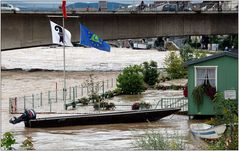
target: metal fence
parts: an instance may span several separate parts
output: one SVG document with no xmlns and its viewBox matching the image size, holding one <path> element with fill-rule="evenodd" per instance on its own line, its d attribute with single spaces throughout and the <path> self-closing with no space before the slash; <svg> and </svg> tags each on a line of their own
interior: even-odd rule
<svg viewBox="0 0 239 151">
<path fill-rule="evenodd" d="M 98 11 L 105 12 L 183 12 L 187 11 L 188 12 L 197 10 L 204 11 L 233 11 L 238 10 L 238 1 L 229 1 L 231 0 L 225 1 L 226 0 L 218 1 L 212 1 L 206 0 L 202 3 L 198 2 L 199 3 L 194 3 L 189 0 L 182 1 L 184 0 L 166 1 L 160 0 L 156 1 L 144 0 L 144 5 L 141 4 L 142 0 L 122 0 L 118 3 L 113 3 L 109 1 L 104 1 L 108 3 L 102 7 L 98 0 L 96 0 L 92 3 L 88 2 L 83 3 L 79 3 L 74 0 L 67 0 L 67 8 L 68 14 L 72 13 L 83 12 L 100 12 Z M 8 3 L 14 5 L 15 7 L 19 7 L 20 11 L 18 12 L 61 12 L 61 1 L 56 1 L 50 0 L 46 2 L 43 2 L 39 0 L 33 1 L 29 0 L 25 0 L 22 4 L 15 0 L 3 0 L 2 3 Z"/>
<path fill-rule="evenodd" d="M 176 98 L 161 98 L 161 100 L 157 103 L 155 108 L 165 109 L 166 108 L 180 108 L 182 112 L 183 111 L 188 111 L 188 99 L 184 97 L 178 97 Z"/>
<path fill-rule="evenodd" d="M 9 98 L 9 112 L 13 114 L 16 113 L 21 113 L 25 110 L 23 109 L 28 109 L 30 108 L 35 110 L 36 112 L 41 113 L 48 113 L 46 112 L 55 113 L 65 112 L 65 103 L 68 103 L 77 100 L 78 98 L 87 97 L 94 92 L 101 94 L 105 92 L 106 91 L 116 88 L 116 79 L 111 79 L 96 82 L 86 83 L 79 85 L 68 87 L 66 93 L 66 102 L 63 101 L 63 89 L 57 89 L 53 91 L 44 92 L 36 93 L 38 94 L 33 94 L 29 96 L 25 96 Z"/>
<path fill-rule="evenodd" d="M 21 113 L 26 108 L 30 108 L 34 109 L 38 113 L 46 113 L 69 114 L 93 114 L 101 112 L 109 112 L 105 110 L 95 110 L 93 106 L 95 105 L 92 101 L 87 105 L 77 104 L 75 108 L 72 106 L 65 110 L 65 105 L 62 98 L 63 90 L 60 92 L 57 91 L 51 95 L 51 91 L 48 91 L 48 93 L 33 94 L 32 96 L 26 96 L 22 97 L 10 98 L 10 103 L 9 110 L 11 114 L 17 113 Z M 158 109 L 175 108 L 179 108 L 183 111 L 188 111 L 188 102 L 187 98 L 183 97 L 175 97 L 173 98 L 162 98 L 156 102 L 154 99 L 154 103 L 150 103 L 152 108 Z M 81 85 L 81 86 L 70 87 L 68 90 L 67 101 L 72 102 L 76 100 L 77 98 L 87 96 L 90 94 L 89 86 L 87 87 Z M 133 102 L 123 102 L 113 101 L 109 99 L 107 101 L 115 103 L 116 108 L 110 112 L 125 111 L 131 110 Z M 100 88 L 98 92 L 102 93 L 106 92 L 102 89 L 108 90 L 114 88 L 115 88 L 115 81 L 112 79 L 110 83 L 106 81 L 102 81 L 94 84 L 101 84 L 105 87 L 95 86 L 96 89 Z M 103 84 L 106 82 L 106 85 Z"/>
</svg>

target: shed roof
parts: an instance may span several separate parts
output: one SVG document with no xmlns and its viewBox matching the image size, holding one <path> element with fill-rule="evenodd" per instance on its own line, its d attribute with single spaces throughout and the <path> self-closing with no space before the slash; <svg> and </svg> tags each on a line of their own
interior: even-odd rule
<svg viewBox="0 0 239 151">
<path fill-rule="evenodd" d="M 219 58 L 224 56 L 235 57 L 233 58 L 238 58 L 238 53 L 230 52 L 221 52 L 223 53 L 218 53 L 210 56 L 198 59 L 188 61 L 183 65 L 186 67 L 190 66 L 191 65 L 207 61 L 212 59 Z"/>
</svg>

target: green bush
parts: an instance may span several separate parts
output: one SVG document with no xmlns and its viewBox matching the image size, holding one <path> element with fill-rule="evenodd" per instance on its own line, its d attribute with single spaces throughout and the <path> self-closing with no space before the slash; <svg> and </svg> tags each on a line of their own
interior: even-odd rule
<svg viewBox="0 0 239 151">
<path fill-rule="evenodd" d="M 84 105 L 84 106 L 89 104 L 90 100 L 85 97 L 78 99 L 79 103 L 83 103 L 81 104 Z"/>
<path fill-rule="evenodd" d="M 94 103 L 94 106 L 93 106 L 95 110 L 103 109 L 104 110 L 114 110 L 116 108 L 114 103 L 110 102 L 110 103 L 103 101 L 99 102 L 101 103 Z"/>
<path fill-rule="evenodd" d="M 16 139 L 15 139 L 13 134 L 10 132 L 6 132 L 5 134 L 4 132 L 3 138 L 1 140 L 1 148 L 3 148 L 5 150 L 10 150 L 15 149 L 11 146 L 15 144 L 16 144 Z"/>
<path fill-rule="evenodd" d="M 210 142 L 208 142 L 208 146 L 207 149 L 210 150 L 238 150 L 238 126 L 236 126 L 234 130 L 234 136 L 233 134 L 232 138 L 234 141 L 231 140 L 229 136 L 230 136 L 230 130 L 226 130 L 226 131 L 222 137 L 221 137 L 217 140 Z"/>
<path fill-rule="evenodd" d="M 152 130 L 150 131 L 146 131 L 146 133 L 142 136 L 136 139 L 135 144 L 134 142 L 135 147 L 136 147 L 140 149 L 147 150 L 183 150 L 187 147 L 186 146 L 181 137 L 176 133 L 175 133 L 171 135 L 166 132 L 166 136 L 165 136 L 159 132 Z"/>
<path fill-rule="evenodd" d="M 215 105 L 214 106 L 215 114 L 219 116 L 217 116 L 212 120 L 208 122 L 210 122 L 216 125 L 225 124 L 229 125 L 228 126 L 227 130 L 219 140 L 213 142 L 209 142 L 208 147 L 208 149 L 213 150 L 238 150 L 238 125 L 235 125 L 235 123 L 238 123 L 238 111 L 237 100 L 224 99 L 224 97 L 223 93 L 217 93 L 215 96 L 214 100 L 213 100 Z"/>
<path fill-rule="evenodd" d="M 182 59 L 184 62 L 192 59 L 193 57 L 193 49 L 189 44 L 185 44 L 180 50 L 180 55 Z"/>
<path fill-rule="evenodd" d="M 183 61 L 179 56 L 174 53 L 176 52 L 170 52 L 170 54 L 165 58 L 164 63 L 166 67 L 166 71 L 172 80 L 173 79 L 177 79 L 184 78 L 186 74 L 186 71 L 183 66 Z"/>
<path fill-rule="evenodd" d="M 159 75 L 158 71 L 157 70 L 157 62 L 153 61 L 150 61 L 150 63 L 148 62 L 144 62 L 143 64 L 143 68 L 144 82 L 151 86 L 155 85 L 156 81 L 157 82 Z"/>
<path fill-rule="evenodd" d="M 125 68 L 123 71 L 123 73 L 119 74 L 119 76 L 117 78 L 117 88 L 121 89 L 122 93 L 125 94 L 138 94 L 144 91 L 145 91 L 144 81 L 144 77 L 142 73 L 142 70 L 141 66 L 137 65 L 133 65 L 135 66 L 130 66 Z"/>
<path fill-rule="evenodd" d="M 116 90 L 113 90 L 113 94 L 114 96 L 118 96 L 118 95 L 122 94 L 122 90 L 118 88 L 114 89 Z"/>
</svg>

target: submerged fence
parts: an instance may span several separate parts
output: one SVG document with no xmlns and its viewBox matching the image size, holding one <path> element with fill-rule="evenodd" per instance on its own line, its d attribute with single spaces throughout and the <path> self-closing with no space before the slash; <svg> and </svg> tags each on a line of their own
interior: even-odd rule
<svg viewBox="0 0 239 151">
<path fill-rule="evenodd" d="M 63 112 L 65 109 L 65 103 L 63 100 L 63 89 L 57 89 L 57 86 L 56 89 L 57 90 L 45 92 L 36 93 L 38 94 L 33 94 L 29 96 L 25 96 L 9 98 L 9 112 L 13 114 L 17 113 L 21 113 L 26 109 L 34 109 L 36 112 L 41 113 L 45 113 L 50 112 L 52 113 L 57 112 L 55 113 Z M 105 92 L 106 91 L 116 88 L 116 79 L 112 78 L 107 80 L 95 82 L 91 82 L 78 85 L 69 87 L 66 90 L 66 103 L 74 101 L 78 99 L 78 98 L 87 97 L 94 92 L 101 94 Z"/>
<path fill-rule="evenodd" d="M 41 113 L 74 114 L 92 114 L 101 112 L 105 112 L 101 110 L 95 110 L 93 101 L 86 105 L 80 104 L 76 104 L 76 107 L 71 106 L 66 111 L 65 107 L 65 103 L 63 101 L 63 90 L 59 91 L 48 91 L 47 93 L 33 94 L 31 96 L 27 96 L 11 98 L 10 97 L 9 108 L 10 113 L 14 114 L 16 113 L 20 113 L 24 111 L 24 109 L 30 108 L 34 109 L 37 113 Z M 101 81 L 93 83 L 89 85 L 81 85 L 67 88 L 67 103 L 71 103 L 76 101 L 80 98 L 89 96 L 93 92 L 98 92 L 98 94 L 103 94 L 107 91 L 116 87 L 116 83 L 114 79 L 110 79 L 112 80 Z M 176 108 L 180 108 L 183 112 L 188 110 L 188 99 L 184 97 L 176 97 L 172 98 L 162 98 L 158 100 L 153 100 L 153 102 L 150 102 L 152 108 L 159 109 Z M 115 107 L 113 111 L 127 111 L 131 110 L 133 102 L 128 102 L 114 101 Z"/>
</svg>

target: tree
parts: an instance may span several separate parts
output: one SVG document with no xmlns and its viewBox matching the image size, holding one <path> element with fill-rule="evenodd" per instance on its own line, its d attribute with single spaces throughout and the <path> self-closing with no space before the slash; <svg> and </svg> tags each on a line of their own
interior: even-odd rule
<svg viewBox="0 0 239 151">
<path fill-rule="evenodd" d="M 181 56 L 176 55 L 175 52 L 170 52 L 169 56 L 166 56 L 165 61 L 164 59 L 164 63 L 166 67 L 166 71 L 169 75 L 171 79 L 177 79 L 182 78 L 186 75 L 186 71 L 183 66 L 183 60 L 179 57 Z"/>
<path fill-rule="evenodd" d="M 159 76 L 159 74 L 157 70 L 157 62 L 153 61 L 150 61 L 150 63 L 148 62 L 144 62 L 143 65 L 144 69 L 143 67 L 144 82 L 148 84 L 150 86 L 156 85 L 154 84 L 156 83 Z"/>
<path fill-rule="evenodd" d="M 193 49 L 189 44 L 185 44 L 180 50 L 180 55 L 184 62 L 189 60 L 193 58 Z"/>
<path fill-rule="evenodd" d="M 144 77 L 142 73 L 142 67 L 138 65 L 133 65 L 135 66 L 131 66 L 124 68 L 123 73 L 120 74 L 117 78 L 117 88 L 121 89 L 122 93 L 125 94 L 137 94 L 143 92 L 145 90 L 144 81 Z"/>
</svg>

